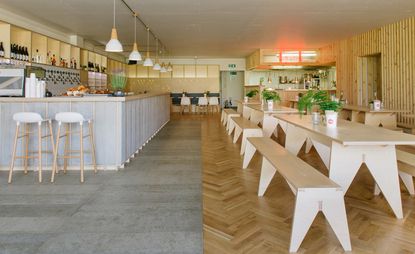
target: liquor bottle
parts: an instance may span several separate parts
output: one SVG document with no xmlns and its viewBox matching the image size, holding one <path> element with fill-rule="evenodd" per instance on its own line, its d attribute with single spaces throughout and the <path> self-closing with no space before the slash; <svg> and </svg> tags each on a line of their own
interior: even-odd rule
<svg viewBox="0 0 415 254">
<path fill-rule="evenodd" d="M 56 66 L 56 58 L 55 54 L 53 54 L 51 62 L 53 66 Z"/>
<path fill-rule="evenodd" d="M 29 61 L 29 55 L 27 47 L 24 47 L 24 54 L 25 58 L 24 56 L 25 60 L 25 61 Z"/>
<path fill-rule="evenodd" d="M 51 64 L 50 50 L 49 52 L 48 50 L 46 58 L 46 62 L 47 64 Z"/>
<path fill-rule="evenodd" d="M 3 42 L 0 42 L 0 57 L 4 57 L 5 55 L 4 47 L 3 46 Z"/>
<path fill-rule="evenodd" d="M 36 55 L 34 57 L 36 63 L 40 63 L 40 57 L 38 49 L 36 49 Z"/>
<path fill-rule="evenodd" d="M 11 50 L 10 54 L 10 58 L 13 59 L 14 59 L 14 48 L 13 44 L 10 44 L 10 50 Z"/>
<path fill-rule="evenodd" d="M 72 60 L 74 61 L 73 64 L 73 68 L 76 69 L 77 69 L 77 66 L 76 59 Z"/>
</svg>

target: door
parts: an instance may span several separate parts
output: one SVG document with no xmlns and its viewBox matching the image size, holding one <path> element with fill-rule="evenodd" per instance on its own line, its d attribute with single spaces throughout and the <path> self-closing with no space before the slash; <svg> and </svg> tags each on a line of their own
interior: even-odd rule
<svg viewBox="0 0 415 254">
<path fill-rule="evenodd" d="M 231 106 L 235 106 L 237 105 L 235 101 L 236 100 L 243 100 L 244 77 L 244 71 L 221 71 L 221 104 L 223 108 L 226 105 Z M 228 104 L 232 101 L 232 105 Z"/>
<path fill-rule="evenodd" d="M 368 106 L 370 102 L 376 99 L 382 100 L 382 87 L 381 76 L 382 78 L 381 69 L 381 54 L 376 55 L 360 57 L 358 59 L 358 90 L 359 92 L 358 97 L 358 101 L 359 105 Z"/>
</svg>

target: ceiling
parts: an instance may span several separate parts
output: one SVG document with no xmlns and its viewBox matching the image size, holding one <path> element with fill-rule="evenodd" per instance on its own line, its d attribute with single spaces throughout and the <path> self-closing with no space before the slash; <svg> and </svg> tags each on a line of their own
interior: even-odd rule
<svg viewBox="0 0 415 254">
<path fill-rule="evenodd" d="M 415 0 L 254 0 L 125 0 L 132 8 L 138 12 L 141 19 L 149 25 L 152 30 L 166 46 L 173 56 L 180 57 L 192 56 L 207 57 L 244 57 L 259 48 L 282 48 L 286 49 L 317 48 L 336 40 L 342 39 L 415 15 Z M 113 0 L 1 0 L 0 7 L 31 18 L 68 33 L 79 35 L 98 44 L 104 45 L 109 38 L 112 25 Z M 133 19 L 128 9 L 122 4 L 121 0 L 117 0 L 116 23 L 120 41 L 125 45 L 125 50 L 130 49 L 134 39 Z M 146 38 L 144 26 L 137 24 L 140 51 L 145 50 Z"/>
</svg>

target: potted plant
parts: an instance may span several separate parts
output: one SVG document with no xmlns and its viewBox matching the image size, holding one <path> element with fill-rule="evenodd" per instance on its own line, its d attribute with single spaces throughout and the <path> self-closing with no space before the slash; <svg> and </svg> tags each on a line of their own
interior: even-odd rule
<svg viewBox="0 0 415 254">
<path fill-rule="evenodd" d="M 299 98 L 297 106 L 301 117 L 305 112 L 312 115 L 312 120 L 313 124 L 319 124 L 320 122 L 320 113 L 319 111 L 313 112 L 312 111 L 313 106 L 318 105 L 322 102 L 327 100 L 328 98 L 328 94 L 326 91 L 314 90 L 309 90 Z"/>
<path fill-rule="evenodd" d="M 117 73 L 113 73 L 113 75 L 111 77 L 111 85 L 114 90 L 113 96 L 121 97 L 125 95 L 124 91 L 127 81 L 127 79 L 124 73 L 123 72 L 119 72 Z"/>
<path fill-rule="evenodd" d="M 280 97 L 278 93 L 276 91 L 272 90 L 265 89 L 262 93 L 262 96 L 265 101 L 267 101 L 268 108 L 271 109 L 273 108 L 273 105 L 274 101 L 280 101 Z"/>
<path fill-rule="evenodd" d="M 331 99 L 327 97 L 326 100 L 322 101 L 318 103 L 319 106 L 321 111 L 325 112 L 325 118 L 326 126 L 329 128 L 336 128 L 337 126 L 338 111 L 341 109 L 341 105 L 339 101 L 335 100 L 331 100 Z"/>
<path fill-rule="evenodd" d="M 245 98 L 244 96 L 244 101 L 247 102 L 248 102 L 249 98 L 251 98 L 255 96 L 258 92 L 259 91 L 255 89 L 253 90 L 249 90 L 251 91 L 247 92 Z"/>
<path fill-rule="evenodd" d="M 261 87 L 264 81 L 264 77 L 261 77 L 260 80 L 260 84 L 259 84 Z"/>
</svg>

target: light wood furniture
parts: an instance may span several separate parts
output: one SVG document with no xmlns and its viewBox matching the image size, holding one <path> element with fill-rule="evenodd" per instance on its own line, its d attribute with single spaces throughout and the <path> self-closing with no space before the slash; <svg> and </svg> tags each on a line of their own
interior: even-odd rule
<svg viewBox="0 0 415 254">
<path fill-rule="evenodd" d="M 203 113 L 203 112 L 207 114 L 208 112 L 208 101 L 207 97 L 198 97 L 198 102 L 196 106 L 196 109 L 197 113 Z"/>
<path fill-rule="evenodd" d="M 226 128 L 227 131 L 228 129 L 230 117 L 240 117 L 240 114 L 238 113 L 233 109 L 223 109 L 222 112 L 221 117 L 221 121 L 222 123 Z"/>
<path fill-rule="evenodd" d="M 382 127 L 390 129 L 397 129 L 397 112 L 405 112 L 407 111 L 389 109 L 373 110 L 368 107 L 346 104 L 342 106 L 342 110 L 339 114 L 340 118 L 354 122 L 362 123 L 373 126 Z"/>
<path fill-rule="evenodd" d="M 292 108 L 281 106 L 276 103 L 274 103 L 272 110 L 266 106 L 268 105 L 255 104 L 257 105 L 251 104 L 247 106 L 250 110 L 250 114 L 249 119 L 253 122 L 257 124 L 261 123 L 265 137 L 271 137 L 277 127 L 278 123 L 277 119 L 272 116 L 278 114 L 298 114 L 298 110 Z"/>
<path fill-rule="evenodd" d="M 242 133 L 242 140 L 240 154 L 243 155 L 245 151 L 246 141 L 248 137 L 261 137 L 263 136 L 263 132 L 261 128 L 256 124 L 242 117 L 230 117 L 229 128 L 228 134 L 230 135 L 233 131 L 234 129 L 235 131 L 233 139 L 233 143 L 236 143 Z"/>
<path fill-rule="evenodd" d="M 54 178 L 58 171 L 58 158 L 63 158 L 64 162 L 63 170 L 66 174 L 69 159 L 80 158 L 80 182 L 83 183 L 84 181 L 84 153 L 89 152 L 92 157 L 92 161 L 95 173 L 97 173 L 97 170 L 95 154 L 95 145 L 93 131 L 92 120 L 85 120 L 83 116 L 76 112 L 62 112 L 56 114 L 55 119 L 58 123 L 58 127 L 55 150 L 52 174 L 51 178 L 51 182 L 54 182 Z M 69 144 L 70 136 L 74 134 L 79 135 L 79 139 L 80 149 L 76 150 L 69 149 Z M 64 152 L 63 156 L 58 156 L 59 150 L 59 140 L 64 137 L 65 139 L 64 148 Z M 89 138 L 90 151 L 84 151 L 84 138 Z M 88 134 L 84 135 L 83 127 L 84 123 L 88 123 Z M 79 130 L 74 132 L 72 124 L 79 124 Z M 62 124 L 65 124 L 65 134 L 61 136 L 61 130 Z M 80 155 L 78 156 L 71 155 L 75 153 Z"/>
<path fill-rule="evenodd" d="M 189 113 L 192 113 L 192 107 L 190 97 L 181 97 L 180 106 L 180 113 L 183 114 L 185 109 L 187 108 Z"/>
<path fill-rule="evenodd" d="M 415 147 L 413 146 L 397 146 L 396 149 L 398 163 L 399 175 L 401 178 L 404 185 L 410 194 L 414 197 L 415 193 L 413 178 L 415 177 Z"/>
<path fill-rule="evenodd" d="M 42 153 L 45 151 L 42 151 L 42 139 L 50 137 L 50 141 L 52 146 L 52 154 L 54 151 L 54 146 L 52 124 L 50 119 L 43 119 L 40 114 L 33 112 L 21 112 L 13 115 L 13 119 L 16 123 L 16 127 L 14 141 L 9 172 L 8 183 L 12 183 L 12 177 L 13 171 L 15 164 L 16 159 L 24 159 L 24 173 L 27 174 L 28 164 L 28 159 L 37 159 L 38 163 L 38 179 L 39 183 L 42 182 Z M 37 133 L 38 150 L 33 153 L 38 155 L 29 155 L 29 148 L 30 134 Z M 23 138 L 24 143 L 23 154 L 22 156 L 16 156 L 18 140 Z M 47 123 L 48 130 L 49 134 L 42 136 L 42 123 Z M 37 124 L 37 131 L 31 131 L 31 125 L 35 125 L 33 124 Z M 23 124 L 23 131 L 20 130 Z M 50 152 L 49 150 L 44 152 Z"/>
<path fill-rule="evenodd" d="M 251 105 L 259 105 L 261 104 L 260 101 L 250 101 L 246 102 L 239 100 L 235 100 L 235 101 L 237 104 L 237 112 L 242 114 L 243 117 L 247 119 L 249 119 L 251 110 L 248 106 Z"/>
<path fill-rule="evenodd" d="M 327 128 L 322 125 L 312 125 L 311 116 L 285 115 L 275 115 L 286 134 L 286 142 L 285 147 L 293 154 L 297 155 L 302 146 L 307 139 L 311 140 L 318 153 L 329 170 L 330 178 L 341 186 L 346 193 L 362 163 L 367 165 L 376 182 L 396 216 L 399 219 L 403 218 L 401 197 L 400 193 L 395 145 L 415 145 L 415 136 L 394 131 L 382 128 L 364 125 L 343 120 L 338 120 L 338 128 Z"/>
<path fill-rule="evenodd" d="M 289 251 L 293 253 L 297 251 L 318 212 L 321 211 L 329 222 L 345 251 L 351 251 L 351 246 L 349 232 L 344 201 L 343 192 L 340 186 L 294 155 L 291 154 L 280 145 L 268 137 L 258 138 L 255 137 L 247 139 L 246 150 L 243 163 L 243 168 L 246 169 L 256 151 L 263 156 L 258 196 L 263 196 L 272 179 L 277 171 L 282 175 L 290 187 L 296 198 Z"/>
<path fill-rule="evenodd" d="M 208 108 L 210 111 L 210 112 L 214 113 L 215 110 L 218 114 L 220 112 L 219 99 L 219 97 L 209 97 L 208 100 Z"/>
</svg>

